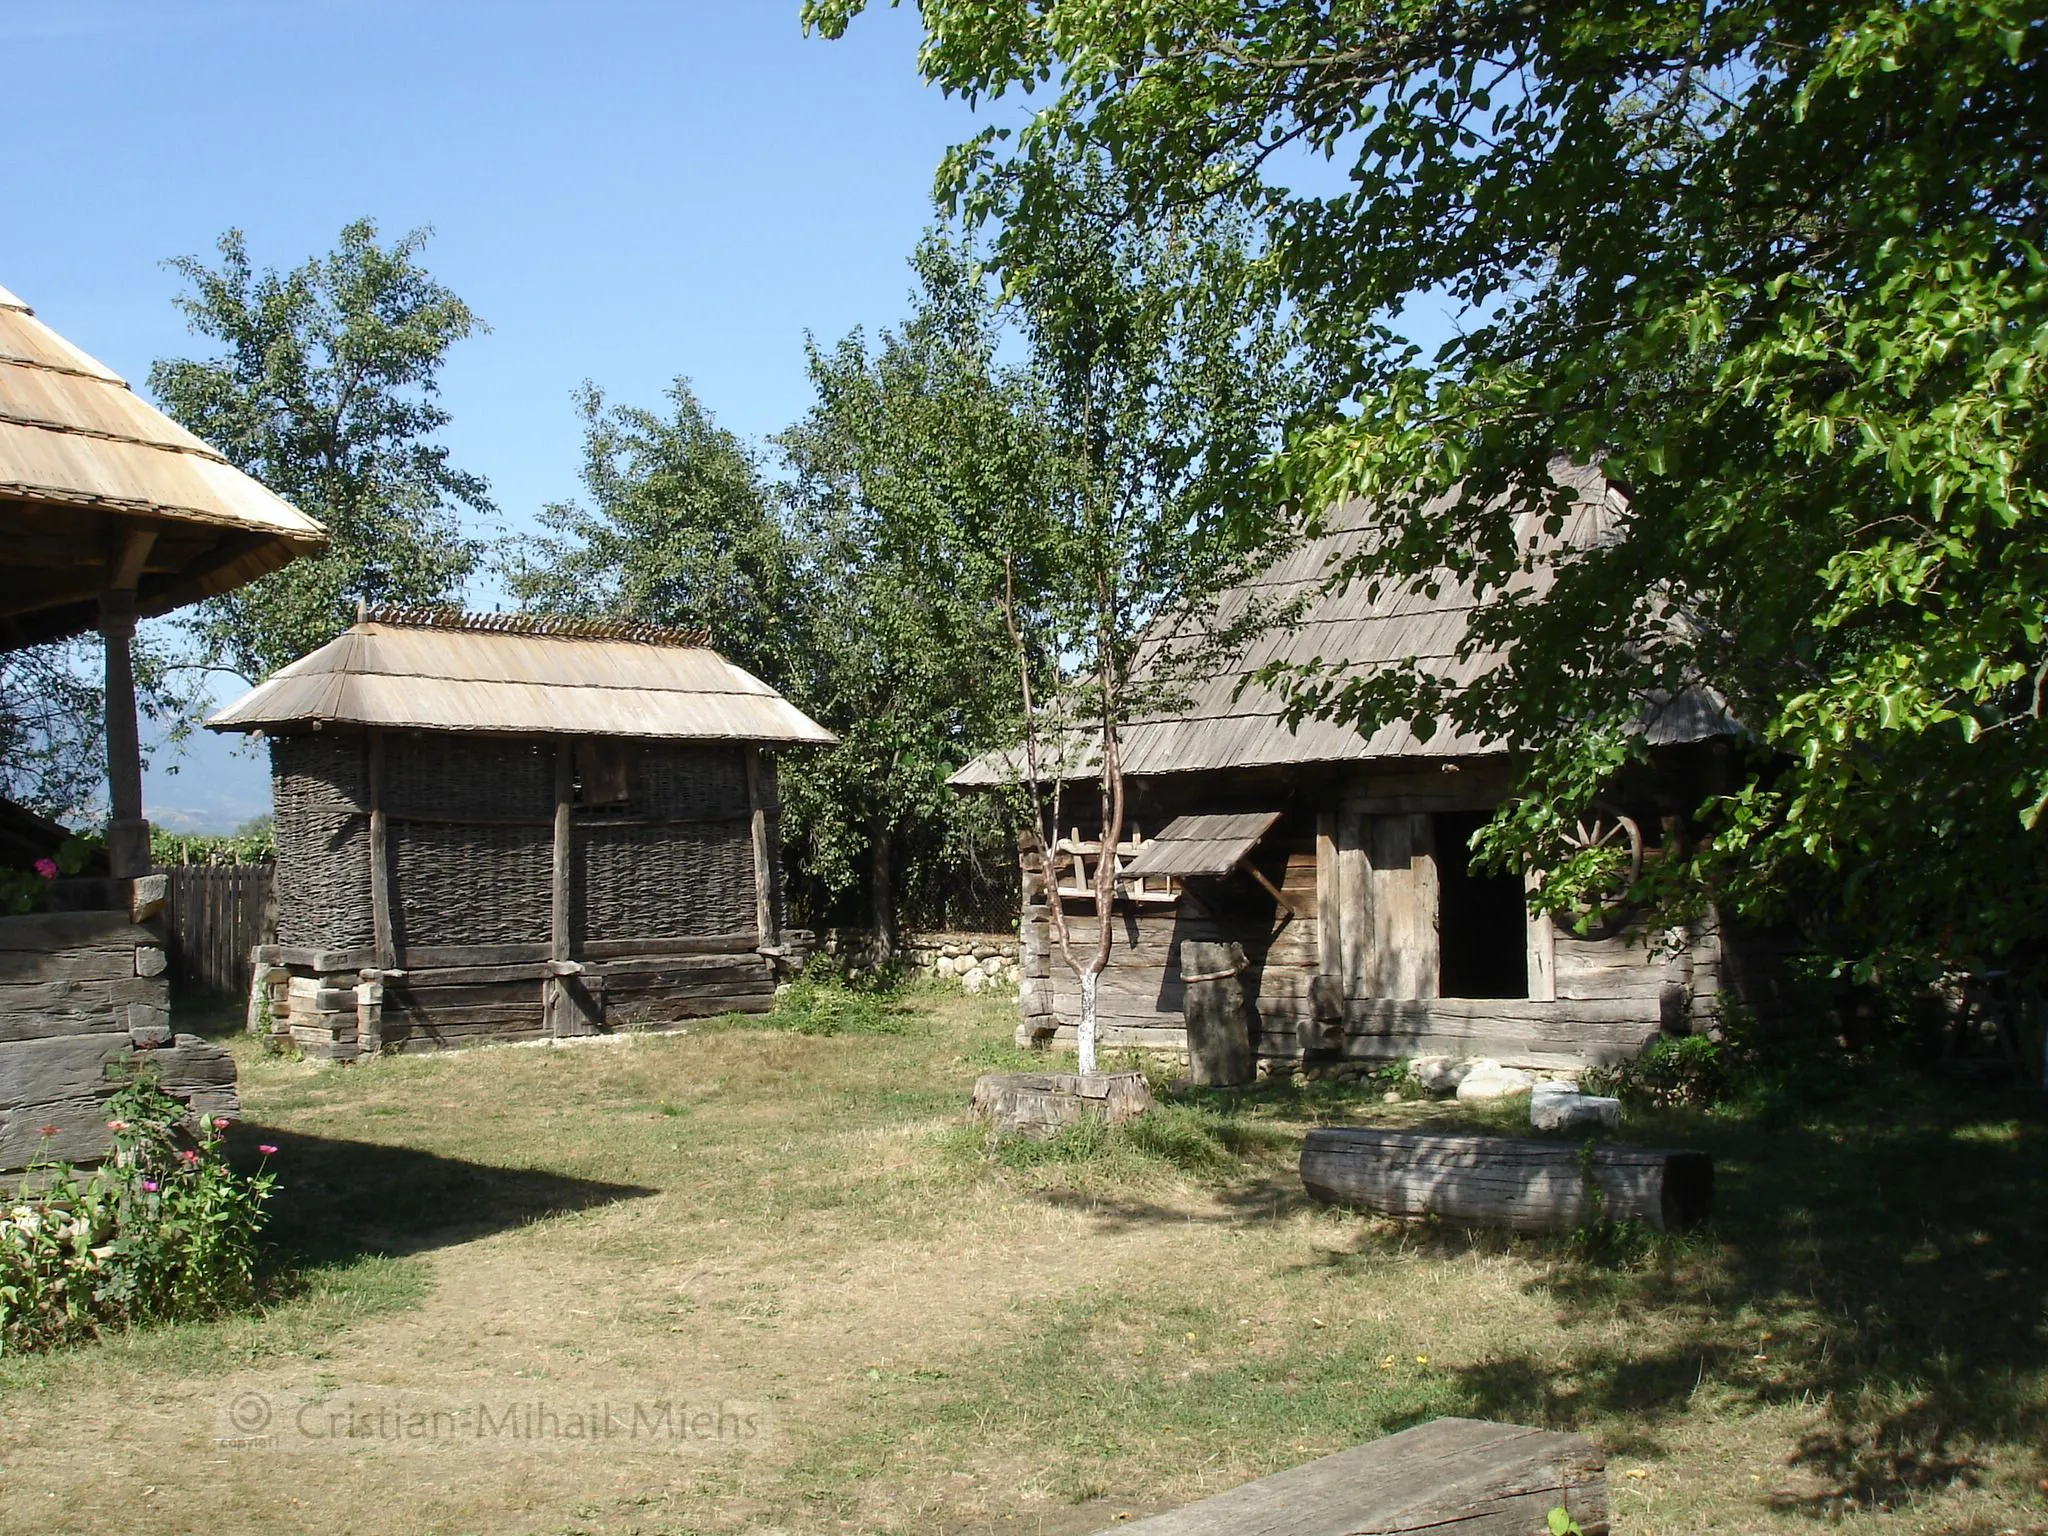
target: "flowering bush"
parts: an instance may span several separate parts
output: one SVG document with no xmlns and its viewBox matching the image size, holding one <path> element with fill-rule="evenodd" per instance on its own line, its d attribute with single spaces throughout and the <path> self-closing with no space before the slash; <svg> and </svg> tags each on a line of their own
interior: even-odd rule
<svg viewBox="0 0 2048 1536">
<path fill-rule="evenodd" d="M 185 1107 L 151 1082 L 138 1080 L 124 1088 L 108 1105 L 115 1150 L 108 1161 L 92 1171 L 45 1163 L 31 1168 L 29 1178 L 47 1185 L 0 1211 L 0 1352 L 43 1348 L 128 1324 L 205 1316 L 254 1302 L 258 1291 L 258 1240 L 274 1181 L 266 1162 L 277 1149 L 263 1146 L 266 1167 L 252 1175 L 236 1172 L 225 1160 L 221 1136 L 226 1120 L 201 1121 L 195 1141 L 185 1128 Z"/>
<path fill-rule="evenodd" d="M 61 875 L 68 876 L 80 873 L 103 842 L 96 836 L 71 836 L 63 840 L 53 856 L 36 859 L 31 870 L 0 868 L 0 914 L 23 914 L 41 910 L 46 904 L 49 884 Z"/>
</svg>

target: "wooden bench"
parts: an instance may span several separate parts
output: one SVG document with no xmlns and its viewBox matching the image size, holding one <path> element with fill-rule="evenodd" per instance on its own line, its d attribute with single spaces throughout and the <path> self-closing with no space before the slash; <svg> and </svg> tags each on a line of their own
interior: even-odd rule
<svg viewBox="0 0 2048 1536">
<path fill-rule="evenodd" d="M 1437 1536 L 1547 1536 L 1549 1511 L 1563 1507 L 1586 1536 L 1605 1536 L 1609 1528 L 1604 1456 L 1583 1437 L 1470 1419 L 1445 1418 L 1292 1468 L 1164 1515 L 1107 1528 L 1130 1536 L 1380 1536 L 1427 1532 Z"/>
<path fill-rule="evenodd" d="M 1705 1152 L 1603 1144 L 1588 1149 L 1581 1143 L 1352 1128 L 1321 1128 L 1307 1133 L 1299 1173 L 1310 1197 L 1398 1216 L 1433 1215 L 1453 1224 L 1504 1227 L 1533 1231 L 1562 1231 L 1599 1216 L 1612 1221 L 1634 1221 L 1659 1232 L 1686 1230 L 1704 1221 L 1712 1209 L 1713 1161 Z"/>
</svg>

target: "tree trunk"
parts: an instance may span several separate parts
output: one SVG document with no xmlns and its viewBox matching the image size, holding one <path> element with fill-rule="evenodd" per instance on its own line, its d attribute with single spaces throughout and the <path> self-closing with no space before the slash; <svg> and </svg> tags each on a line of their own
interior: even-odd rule
<svg viewBox="0 0 2048 1536">
<path fill-rule="evenodd" d="M 1091 1074 L 1097 1071 L 1096 1047 L 1097 1039 L 1097 999 L 1100 970 L 1096 965 L 1088 964 L 1079 971 L 1080 1015 L 1077 1025 L 1077 1063 L 1080 1074 Z"/>
<path fill-rule="evenodd" d="M 871 826 L 871 861 L 869 886 L 871 911 L 871 934 L 868 962 L 872 968 L 883 968 L 893 962 L 898 949 L 894 912 L 895 886 L 893 862 L 893 830 L 887 823 L 878 821 Z"/>
</svg>

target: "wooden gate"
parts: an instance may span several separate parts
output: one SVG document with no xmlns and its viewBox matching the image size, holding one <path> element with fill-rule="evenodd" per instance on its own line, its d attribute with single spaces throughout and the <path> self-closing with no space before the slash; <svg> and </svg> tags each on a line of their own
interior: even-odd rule
<svg viewBox="0 0 2048 1536">
<path fill-rule="evenodd" d="M 170 877 L 164 914 L 166 955 L 171 976 L 180 985 L 236 994 L 245 994 L 251 981 L 250 950 L 263 941 L 274 867 L 270 862 L 232 865 L 172 865 L 158 871 Z"/>
</svg>

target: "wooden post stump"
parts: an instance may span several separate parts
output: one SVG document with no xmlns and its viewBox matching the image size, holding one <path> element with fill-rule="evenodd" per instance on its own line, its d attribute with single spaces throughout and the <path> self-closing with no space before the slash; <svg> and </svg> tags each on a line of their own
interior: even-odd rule
<svg viewBox="0 0 2048 1536">
<path fill-rule="evenodd" d="M 1247 963 L 1243 948 L 1237 943 L 1186 941 L 1179 946 L 1185 993 L 1184 1010 L 1191 1082 L 1197 1086 L 1240 1087 L 1254 1083 L 1256 1075 L 1250 1012 L 1241 976 Z"/>
<path fill-rule="evenodd" d="M 1712 1206 L 1713 1168 L 1710 1156 L 1700 1151 L 1607 1145 L 1588 1149 L 1574 1143 L 1350 1128 L 1322 1128 L 1307 1133 L 1299 1173 L 1311 1198 L 1401 1216 L 1434 1215 L 1451 1224 L 1562 1232 L 1595 1217 L 1639 1222 L 1657 1231 L 1685 1230 L 1705 1220 Z"/>
<path fill-rule="evenodd" d="M 1251 1482 L 1180 1510 L 1111 1529 L 1132 1536 L 1391 1536 L 1401 1533 L 1467 1536 L 1547 1536 L 1549 1511 L 1562 1507 L 1587 1536 L 1606 1536 L 1609 1526 L 1604 1456 L 1580 1436 L 1448 1417 Z"/>
<path fill-rule="evenodd" d="M 1071 1073 L 990 1074 L 977 1079 L 970 1103 L 975 1114 L 987 1122 L 991 1139 L 1016 1134 L 1035 1140 L 1047 1140 L 1063 1128 L 1093 1117 L 1114 1126 L 1142 1114 L 1154 1103 L 1143 1075 L 1135 1072 L 1083 1074 Z"/>
</svg>

